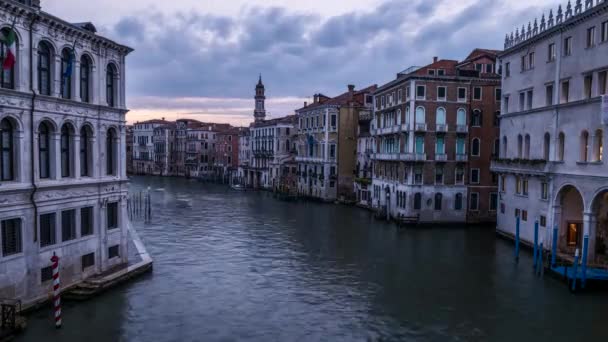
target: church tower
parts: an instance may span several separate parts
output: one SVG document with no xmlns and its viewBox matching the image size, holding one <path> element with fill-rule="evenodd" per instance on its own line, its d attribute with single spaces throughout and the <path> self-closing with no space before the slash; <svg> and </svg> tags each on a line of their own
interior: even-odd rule
<svg viewBox="0 0 608 342">
<path fill-rule="evenodd" d="M 255 98 L 255 107 L 254 114 L 255 122 L 259 122 L 264 121 L 266 116 L 265 105 L 265 88 L 262 82 L 261 74 L 258 83 L 255 89 L 256 93 Z"/>
</svg>

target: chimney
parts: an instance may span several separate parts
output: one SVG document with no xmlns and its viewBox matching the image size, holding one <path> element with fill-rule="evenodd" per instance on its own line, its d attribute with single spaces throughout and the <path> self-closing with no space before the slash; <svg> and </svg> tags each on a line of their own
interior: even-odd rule
<svg viewBox="0 0 608 342">
<path fill-rule="evenodd" d="M 304 107 L 307 107 L 307 101 L 304 102 Z"/>
<path fill-rule="evenodd" d="M 318 95 L 316 94 L 314 94 L 313 99 L 314 97 L 313 102 L 314 103 L 316 103 L 314 104 L 318 103 Z"/>
<path fill-rule="evenodd" d="M 355 86 L 351 84 L 349 85 L 348 86 L 348 96 L 349 102 L 352 102 L 353 100 Z"/>
<path fill-rule="evenodd" d="M 162 117 L 162 121 L 165 121 L 165 117 Z"/>
<path fill-rule="evenodd" d="M 436 63 L 438 60 L 438 56 L 434 56 L 433 59 L 433 63 Z"/>
</svg>

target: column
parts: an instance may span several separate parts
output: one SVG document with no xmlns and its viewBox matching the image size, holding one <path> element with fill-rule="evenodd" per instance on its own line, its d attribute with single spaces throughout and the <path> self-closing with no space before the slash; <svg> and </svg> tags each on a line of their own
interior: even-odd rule
<svg viewBox="0 0 608 342">
<path fill-rule="evenodd" d="M 72 158 L 73 162 L 72 165 L 72 169 L 73 175 L 75 179 L 80 179 L 81 177 L 81 162 L 82 162 L 86 163 L 86 161 L 82 161 L 80 160 L 81 138 L 79 134 L 75 134 L 73 138 L 73 147 L 71 152 L 73 157 Z"/>
<path fill-rule="evenodd" d="M 74 101 L 81 102 L 80 85 L 80 60 L 76 58 L 73 62 L 72 78 L 73 86 L 73 91 L 72 98 Z"/>
<path fill-rule="evenodd" d="M 51 133 L 51 138 L 50 163 L 50 178 L 56 180 L 61 178 L 61 160 L 60 137 L 60 133 L 58 132 Z"/>
<path fill-rule="evenodd" d="M 53 80 L 52 85 L 52 89 L 51 94 L 55 97 L 61 97 L 61 85 L 63 76 L 61 72 L 61 51 L 55 51 L 54 59 L 54 63 L 52 67 L 51 73 Z"/>
<path fill-rule="evenodd" d="M 584 212 L 583 215 L 583 233 L 581 237 L 580 243 L 581 247 L 581 258 L 582 258 L 584 237 L 587 236 L 589 237 L 590 241 L 589 247 L 587 252 L 588 262 L 592 260 L 592 255 L 594 258 L 594 253 L 592 253 L 591 242 L 591 236 L 592 222 L 595 221 L 593 217 L 593 214 L 589 212 Z"/>
<path fill-rule="evenodd" d="M 127 179 L 126 166 L 126 128 L 123 124 L 119 127 L 120 131 L 120 137 L 118 142 L 119 148 L 119 152 L 117 155 L 118 161 L 117 159 L 118 175 L 121 179 Z"/>
</svg>

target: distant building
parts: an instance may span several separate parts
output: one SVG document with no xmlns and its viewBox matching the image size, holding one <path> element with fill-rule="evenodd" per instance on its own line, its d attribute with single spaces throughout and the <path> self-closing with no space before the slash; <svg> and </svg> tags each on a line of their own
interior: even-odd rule
<svg viewBox="0 0 608 342">
<path fill-rule="evenodd" d="M 228 128 L 230 129 L 225 129 L 217 133 L 217 140 L 215 146 L 214 174 L 216 179 L 224 183 L 229 183 L 234 182 L 237 177 L 239 162 L 239 137 L 242 129 L 237 128 Z"/>
<path fill-rule="evenodd" d="M 128 262 L 128 222 L 126 200 L 128 193 L 126 107 L 125 91 L 126 57 L 133 49 L 100 36 L 92 23 L 72 24 L 40 10 L 40 0 L 16 1 L 0 0 L 0 29 L 6 37 L 13 26 L 17 41 L 13 44 L 16 60 L 14 65 L 0 74 L 0 298 L 20 300 L 24 306 L 48 299 L 53 287 L 51 258 L 54 254 L 60 258 L 61 288 L 67 288 L 87 278 Z M 0 44 L 0 64 L 4 63 L 9 46 L 4 40 Z M 76 55 L 71 73 L 67 69 L 72 55 Z"/>
<path fill-rule="evenodd" d="M 354 184 L 354 188 L 357 204 L 364 207 L 371 207 L 371 195 L 373 167 L 373 162 L 371 158 L 375 144 L 375 139 L 371 134 L 371 122 L 373 117 L 372 110 L 366 111 L 361 111 L 359 114 L 359 119 L 357 139 L 357 153 L 356 176 Z"/>
<path fill-rule="evenodd" d="M 170 122 L 163 120 L 157 120 L 157 119 L 138 122 L 133 125 L 133 134 L 134 138 L 133 147 L 133 154 L 132 156 L 134 173 L 139 174 L 146 174 L 151 175 L 155 173 L 155 152 L 153 139 L 154 135 L 154 129 L 160 126 L 164 126 Z"/>
<path fill-rule="evenodd" d="M 252 153 L 250 140 L 250 131 L 249 127 L 244 129 L 239 132 L 239 164 L 237 178 L 237 183 L 242 185 L 246 184 L 247 169 L 249 168 L 251 160 Z"/>
<path fill-rule="evenodd" d="M 172 168 L 171 164 L 172 158 L 172 151 L 174 150 L 176 125 L 172 122 L 171 122 L 155 127 L 153 133 L 154 155 L 154 174 L 160 176 L 167 176 L 172 174 Z"/>
<path fill-rule="evenodd" d="M 297 150 L 296 160 L 298 167 L 298 190 L 300 195 L 316 198 L 327 201 L 332 201 L 337 199 L 354 200 L 355 196 L 353 186 L 355 180 L 357 159 L 356 152 L 358 139 L 357 135 L 360 112 L 369 113 L 373 100 L 372 94 L 377 86 L 371 86 L 358 91 L 350 84 L 347 92 L 333 98 L 320 94 L 315 94 L 313 104 L 308 104 L 296 111 L 298 135 L 296 144 Z"/>
<path fill-rule="evenodd" d="M 544 17 L 536 24 L 506 37 L 505 50 L 499 57 L 503 72 L 502 76 L 503 100 L 500 126 L 501 143 L 500 158 L 493 163 L 493 171 L 500 173 L 500 206 L 497 225 L 498 232 L 514 235 L 517 217 L 521 220 L 520 238 L 528 242 L 534 241 L 534 222 L 539 221 L 541 239 L 547 247 L 552 245 L 551 227 L 558 227 L 557 252 L 573 257 L 576 249 L 583 250 L 584 237 L 589 239 L 588 257 L 590 263 L 605 265 L 608 261 L 608 169 L 604 144 L 607 138 L 608 108 L 608 2 L 580 1 L 574 7 L 568 6 L 565 12 L 560 7 L 555 16 Z"/>
<path fill-rule="evenodd" d="M 126 160 L 127 174 L 130 175 L 134 174 L 133 152 L 134 142 L 133 126 L 131 125 L 127 125 L 126 128 Z"/>
</svg>

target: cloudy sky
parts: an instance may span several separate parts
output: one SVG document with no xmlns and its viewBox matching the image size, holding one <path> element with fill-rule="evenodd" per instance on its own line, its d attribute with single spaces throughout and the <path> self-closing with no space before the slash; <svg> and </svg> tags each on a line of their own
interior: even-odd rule
<svg viewBox="0 0 608 342">
<path fill-rule="evenodd" d="M 410 66 L 428 64 L 434 56 L 449 59 L 462 59 L 475 47 L 501 49 L 505 34 L 558 5 L 561 0 L 305 0 L 101 0 L 93 1 L 71 0 L 42 0 L 43 10 L 73 22 L 92 21 L 102 34 L 136 49 L 128 58 L 127 96 L 130 112 L 126 118 L 132 122 L 154 117 L 171 119 L 189 117 L 201 120 L 246 125 L 252 120 L 254 87 L 261 72 L 267 89 L 269 117 L 288 115 L 318 92 L 333 96 L 344 92 L 350 83 L 360 88 L 373 84 L 382 84 L 392 79 L 396 73 Z"/>
</svg>

